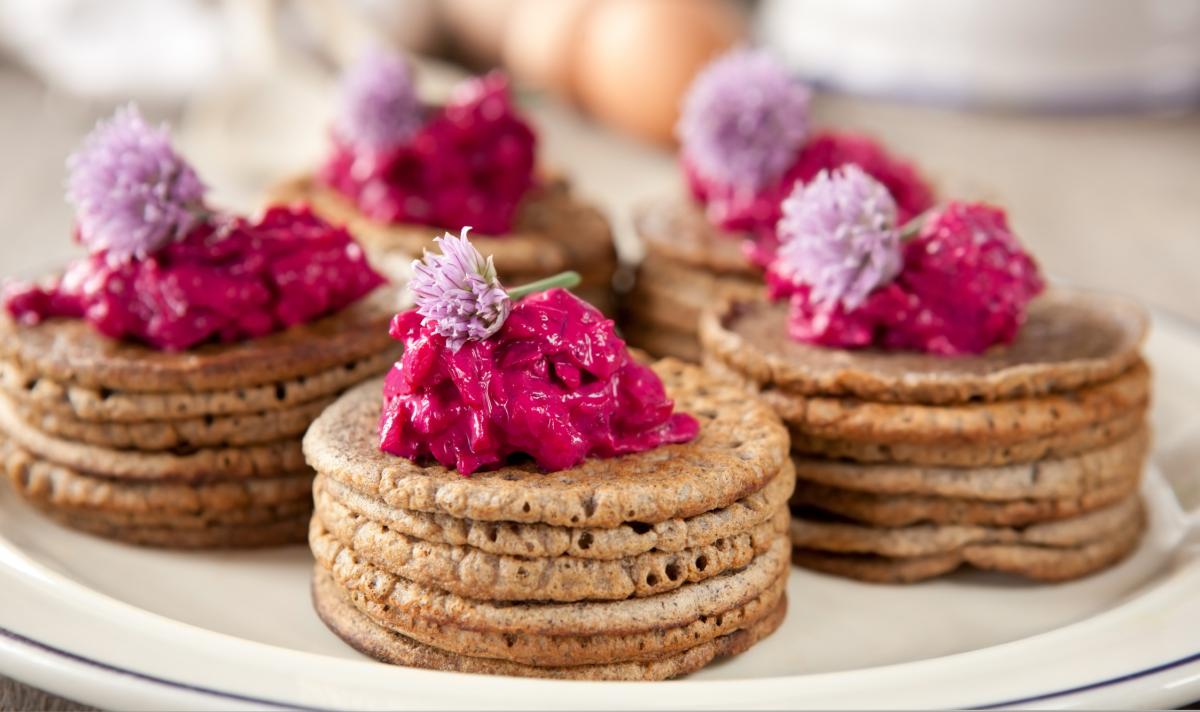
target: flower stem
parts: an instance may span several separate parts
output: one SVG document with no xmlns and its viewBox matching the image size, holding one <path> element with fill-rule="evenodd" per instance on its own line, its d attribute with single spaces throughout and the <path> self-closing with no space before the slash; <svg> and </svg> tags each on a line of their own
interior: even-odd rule
<svg viewBox="0 0 1200 712">
<path fill-rule="evenodd" d="M 901 242 L 905 242 L 916 237 L 931 211 L 928 210 L 915 216 L 902 226 L 899 231 L 899 237 Z"/>
<path fill-rule="evenodd" d="M 578 285 L 581 279 L 579 274 L 574 271 L 565 271 L 550 277 L 542 279 L 508 290 L 510 299 L 515 300 L 530 294 L 558 287 L 570 289 Z"/>
</svg>

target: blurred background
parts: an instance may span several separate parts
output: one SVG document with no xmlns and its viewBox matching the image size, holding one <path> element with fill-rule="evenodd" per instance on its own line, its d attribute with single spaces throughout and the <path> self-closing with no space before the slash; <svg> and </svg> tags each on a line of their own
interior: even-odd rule
<svg viewBox="0 0 1200 712">
<path fill-rule="evenodd" d="M 421 62 L 424 90 L 435 95 L 461 74 L 501 65 L 516 77 L 521 101 L 541 131 L 544 162 L 563 168 L 583 193 L 605 205 L 623 238 L 630 204 L 681 189 L 671 141 L 679 99 L 694 73 L 712 56 L 737 43 L 764 44 L 818 88 L 815 112 L 819 124 L 871 132 L 920 165 L 944 195 L 1004 204 L 1015 227 L 1052 275 L 1078 283 L 1117 289 L 1200 322 L 1200 293 L 1192 273 L 1200 266 L 1200 6 L 1196 0 L 759 0 L 0 0 L 0 245 L 0 273 L 11 275 L 52 265 L 72 255 L 69 212 L 62 198 L 63 160 L 93 123 L 119 103 L 135 98 L 149 115 L 172 121 L 178 142 L 226 206 L 254 211 L 269 183 L 315 165 L 325 149 L 337 73 L 373 43 L 406 48 Z"/>
</svg>

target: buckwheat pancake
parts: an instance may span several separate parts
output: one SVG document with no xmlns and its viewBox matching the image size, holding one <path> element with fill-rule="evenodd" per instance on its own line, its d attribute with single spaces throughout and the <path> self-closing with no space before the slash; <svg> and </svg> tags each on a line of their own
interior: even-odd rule
<svg viewBox="0 0 1200 712">
<path fill-rule="evenodd" d="M 1070 518 L 1036 523 L 1023 527 L 1001 527 L 964 524 L 922 524 L 897 527 L 876 527 L 826 515 L 822 512 L 801 511 L 796 513 L 790 528 L 791 540 L 796 547 L 839 553 L 873 554 L 886 557 L 903 558 L 929 556 L 956 552 L 967 546 L 987 544 L 1016 544 L 1045 547 L 1076 547 L 1128 529 L 1138 524 L 1144 516 L 1140 497 L 1133 494 L 1108 507 Z"/>
<path fill-rule="evenodd" d="M 710 543 L 673 552 L 652 551 L 620 559 L 581 558 L 566 556 L 542 557 L 495 555 L 469 547 L 430 542 L 392 530 L 389 526 L 354 513 L 318 490 L 316 498 L 316 512 L 309 535 L 310 542 L 322 539 L 351 548 L 362 559 L 407 580 L 470 598 L 518 601 L 548 601 L 617 600 L 658 594 L 744 567 L 788 530 L 789 512 L 780 507 L 771 520 Z"/>
<path fill-rule="evenodd" d="M 638 317 L 627 313 L 620 319 L 620 332 L 630 345 L 643 350 L 658 358 L 674 358 L 693 363 L 699 362 L 701 355 L 700 344 L 695 334 L 651 323 L 644 322 Z"/>
<path fill-rule="evenodd" d="M 936 496 L 879 494 L 844 489 L 798 480 L 792 499 L 792 505 L 814 507 L 862 522 L 880 526 L 894 527 L 927 522 L 949 524 L 968 524 L 1002 526 L 1019 526 L 1043 521 L 1072 517 L 1113 504 L 1136 492 L 1141 473 L 1136 471 L 1119 478 L 1099 483 L 1072 496 L 1056 498 L 996 500 L 966 499 Z"/>
<path fill-rule="evenodd" d="M 1095 539 L 1073 546 L 1050 546 L 1023 543 L 969 544 L 954 552 L 910 557 L 887 557 L 870 554 L 843 554 L 798 547 L 793 553 L 793 561 L 798 565 L 824 572 L 876 583 L 910 583 L 946 574 L 964 565 L 980 569 L 1016 574 L 1038 581 L 1053 582 L 1065 581 L 1085 576 L 1116 564 L 1135 550 L 1146 524 L 1140 509 L 1135 519 Z"/>
<path fill-rule="evenodd" d="M 89 388 L 136 392 L 171 393 L 218 391 L 257 386 L 313 375 L 391 350 L 395 346 L 388 333 L 387 325 L 402 303 L 397 290 L 385 286 L 331 316 L 253 340 L 229 344 L 208 344 L 183 352 L 162 351 L 128 341 L 116 341 L 103 336 L 81 319 L 52 319 L 33 327 L 20 327 L 7 315 L 0 316 L 0 359 L 14 364 L 26 375 Z"/>
<path fill-rule="evenodd" d="M 113 449 L 52 437 L 22 421 L 8 402 L 0 397 L 0 428 L 8 438 L 37 457 L 78 471 L 111 477 L 150 480 L 199 481 L 240 477 L 273 477 L 304 470 L 306 466 L 300 442 L 294 439 L 240 447 L 224 447 L 204 448 L 182 452 L 163 451 L 157 452 Z"/>
<path fill-rule="evenodd" d="M 352 512 L 402 534 L 431 542 L 470 547 L 487 553 L 505 556 L 544 557 L 567 556 L 584 559 L 619 559 L 652 551 L 673 552 L 707 545 L 768 522 L 786 505 L 794 487 L 794 475 L 790 465 L 761 489 L 726 507 L 712 510 L 688 519 L 672 518 L 653 524 L 626 522 L 614 528 L 576 528 L 537 524 L 485 522 L 393 508 L 322 475 L 317 476 L 314 487 L 317 500 L 328 497 Z"/>
<path fill-rule="evenodd" d="M 788 434 L 768 406 L 746 397 L 739 388 L 705 374 L 700 368 L 669 359 L 653 366 L 679 411 L 692 414 L 701 424 L 696 440 L 612 459 L 590 459 L 577 467 L 552 473 L 540 473 L 532 464 L 508 466 L 466 478 L 440 465 L 421 465 L 379 451 L 376 430 L 381 403 L 381 381 L 371 381 L 346 393 L 316 420 L 304 438 L 304 451 L 310 465 L 321 474 L 397 509 L 444 514 L 463 519 L 551 524 L 556 526 L 614 528 L 631 521 L 652 524 L 675 518 L 686 518 L 729 505 L 762 488 L 784 468 L 788 458 Z"/>
<path fill-rule="evenodd" d="M 299 439 L 312 421 L 333 401 L 333 397 L 325 397 L 290 408 L 256 413 L 221 416 L 206 416 L 174 420 L 131 422 L 84 421 L 68 414 L 38 410 L 16 401 L 9 402 L 14 414 L 31 427 L 54 437 L 107 448 L 149 451 L 255 445 L 286 439 Z"/>
<path fill-rule="evenodd" d="M 700 207 L 691 201 L 678 200 L 674 201 L 661 201 L 639 207 L 634 213 L 634 225 L 648 254 L 708 273 L 738 275 L 761 282 L 760 271 L 747 260 L 742 249 L 742 236 L 723 232 L 711 224 Z"/>
<path fill-rule="evenodd" d="M 1077 430 L 1052 434 L 1014 443 L 992 443 L 984 441 L 969 444 L 909 443 L 879 443 L 820 438 L 795 427 L 788 427 L 793 452 L 865 463 L 900 463 L 917 466 L 954 467 L 988 467 L 1037 462 L 1041 460 L 1067 457 L 1090 451 L 1127 438 L 1145 427 L 1146 409 L 1142 408 L 1121 414 L 1111 420 L 1097 423 Z"/>
<path fill-rule="evenodd" d="M 222 524 L 214 523 L 197 527 L 181 527 L 174 524 L 164 526 L 112 524 L 100 518 L 89 516 L 79 516 L 54 509 L 44 509 L 45 514 L 68 527 L 106 538 L 130 544 L 166 548 L 189 549 L 232 548 L 254 548 L 278 546 L 303 542 L 309 516 L 305 514 L 262 524 Z"/>
<path fill-rule="evenodd" d="M 780 536 L 769 550 L 743 569 L 654 596 L 615 601 L 521 604 L 470 599 L 407 581 L 361 559 L 354 551 L 322 538 L 312 542 L 318 573 L 328 572 L 338 588 L 349 593 L 356 606 L 376 622 L 420 642 L 463 655 L 502 658 L 533 665 L 567 665 L 614 660 L 653 659 L 717 637 L 746 622 L 746 618 L 767 613 L 784 595 L 790 545 L 786 536 Z"/>
<path fill-rule="evenodd" d="M 470 240 L 482 254 L 491 255 L 501 279 L 509 283 L 509 275 L 537 275 L 541 277 L 582 266 L 589 271 L 611 266 L 608 279 L 616 268 L 616 255 L 608 222 L 598 210 L 573 198 L 562 183 L 553 183 L 533 191 L 523 200 L 513 233 L 494 237 L 471 231 Z M 432 226 L 402 224 L 390 225 L 373 221 L 362 215 L 352 201 L 341 194 L 318 183 L 310 177 L 301 177 L 282 184 L 273 191 L 275 199 L 285 202 L 304 201 L 317 213 L 334 224 L 345 225 L 368 249 L 394 251 L 418 258 L 425 249 L 434 249 L 433 239 L 444 231 Z"/>
<path fill-rule="evenodd" d="M 7 398 L 29 412 L 42 412 L 84 421 L 106 423 L 126 423 L 226 416 L 288 409 L 308 404 L 315 400 L 328 398 L 365 379 L 385 372 L 399 356 L 399 349 L 394 343 L 376 353 L 313 373 L 282 380 L 269 379 L 258 385 L 207 390 L 171 392 L 148 392 L 89 387 L 33 374 L 14 364 L 0 361 L 0 387 Z"/>
<path fill-rule="evenodd" d="M 908 465 L 893 463 L 862 463 L 825 459 L 798 454 L 793 456 L 798 477 L 807 481 L 843 489 L 885 495 L 901 495 L 908 494 L 986 500 L 1040 499 L 1073 497 L 1117 481 L 1136 479 L 1141 473 L 1151 437 L 1144 426 L 1133 434 L 1104 446 L 1075 455 L 1014 465 L 983 467 L 945 467 Z"/>
<path fill-rule="evenodd" d="M 377 624 L 359 610 L 322 570 L 314 577 L 313 598 L 318 614 L 328 627 L 353 647 L 365 654 L 389 663 L 440 670 L 468 673 L 585 680 L 662 680 L 680 676 L 701 669 L 716 658 L 741 653 L 779 627 L 786 610 L 786 601 L 782 599 L 770 613 L 747 627 L 673 654 L 652 661 L 587 664 L 553 667 L 528 665 L 499 659 L 472 657 L 451 653 L 423 644 Z"/>
<path fill-rule="evenodd" d="M 787 337 L 787 303 L 726 299 L 701 317 L 700 334 L 706 353 L 755 382 L 789 393 L 807 396 L 853 396 L 869 401 L 934 405 L 1028 397 L 1067 392 L 1117 377 L 1141 360 L 1138 352 L 1149 324 L 1145 310 L 1130 300 L 1095 292 L 1055 288 L 1031 302 L 1026 321 L 1012 345 L 995 347 L 982 355 L 950 358 L 911 352 L 832 349 L 798 343 Z"/>
</svg>

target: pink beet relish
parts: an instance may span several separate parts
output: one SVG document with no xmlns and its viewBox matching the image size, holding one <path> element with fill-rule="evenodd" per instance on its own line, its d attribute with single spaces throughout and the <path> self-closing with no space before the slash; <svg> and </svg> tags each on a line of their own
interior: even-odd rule
<svg viewBox="0 0 1200 712">
<path fill-rule="evenodd" d="M 781 216 L 781 205 L 797 181 L 807 183 L 823 170 L 830 170 L 848 164 L 855 164 L 886 187 L 897 204 L 898 221 L 902 224 L 933 205 L 933 191 L 910 164 L 889 154 L 881 144 L 866 136 L 850 133 L 826 132 L 814 136 L 804 143 L 792 164 L 778 180 L 754 192 L 705 178 L 684 156 L 685 175 L 692 195 L 704 206 L 711 222 L 722 229 L 750 235 L 743 245 L 752 263 L 765 268 L 771 261 L 778 246 L 776 226 Z"/>
<path fill-rule="evenodd" d="M 794 283 L 772 269 L 766 273 L 771 298 L 790 301 L 789 335 L 797 341 L 841 348 L 877 348 L 920 351 L 947 356 L 982 353 L 994 345 L 1011 343 L 1025 319 L 1028 304 L 1045 286 L 1035 261 L 1023 249 L 1009 229 L 1004 211 L 988 205 L 952 202 L 926 218 L 916 237 L 903 245 L 904 266 L 894 281 L 875 290 L 860 307 L 848 311 L 839 304 L 813 303 L 808 286 Z"/>
<path fill-rule="evenodd" d="M 404 355 L 386 377 L 380 425 L 380 448 L 385 452 L 418 461 L 431 459 L 464 475 L 504 465 L 513 454 L 529 455 L 544 472 L 572 468 L 588 457 L 611 457 L 648 450 L 666 444 L 687 442 L 697 436 L 700 424 L 690 415 L 673 412 L 674 402 L 667 397 L 662 382 L 650 368 L 634 361 L 608 319 L 564 289 L 552 289 L 517 301 L 501 329 L 488 339 L 467 341 L 456 353 L 415 310 L 396 315 L 391 326 L 391 336 L 404 343 Z"/>
<path fill-rule="evenodd" d="M 257 222 L 242 218 L 213 217 L 196 226 L 181 239 L 144 258 L 117 264 L 102 251 L 75 262 L 48 286 L 17 284 L 6 289 L 4 307 L 20 323 L 32 325 L 54 317 L 86 319 L 98 332 L 115 339 L 132 339 L 163 350 L 180 351 L 209 341 L 232 342 L 256 338 L 341 310 L 385 282 L 367 263 L 361 249 L 344 229 L 331 226 L 306 208 L 271 207 Z"/>
<path fill-rule="evenodd" d="M 484 234 L 503 235 L 512 230 L 522 198 L 534 184 L 536 138 L 534 132 L 512 105 L 506 76 L 495 72 L 461 83 L 447 105 L 431 108 L 423 124 L 408 140 L 398 145 L 374 151 L 356 147 L 334 134 L 333 152 L 317 176 L 321 181 L 354 201 L 364 215 L 379 222 L 425 224 L 456 231 L 467 225 Z"/>
</svg>

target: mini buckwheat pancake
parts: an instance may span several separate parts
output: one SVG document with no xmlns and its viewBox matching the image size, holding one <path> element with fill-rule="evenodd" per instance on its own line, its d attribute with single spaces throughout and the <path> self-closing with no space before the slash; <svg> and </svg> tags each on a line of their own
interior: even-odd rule
<svg viewBox="0 0 1200 712">
<path fill-rule="evenodd" d="M 722 233 L 711 224 L 700 208 L 690 201 L 661 201 L 641 206 L 634 214 L 635 227 L 646 249 L 648 255 L 708 273 L 737 275 L 760 282 L 759 272 L 744 256 L 740 237 Z"/>
<path fill-rule="evenodd" d="M 1114 481 L 1136 480 L 1141 471 L 1150 441 L 1148 432 L 1143 428 L 1132 435 L 1108 445 L 1076 455 L 1015 465 L 986 467 L 948 467 L 916 466 L 892 463 L 867 464 L 825 459 L 797 454 L 793 458 L 798 476 L 807 481 L 843 489 L 885 495 L 918 495 L 987 500 L 1041 499 L 1070 497 L 1108 485 Z"/>
<path fill-rule="evenodd" d="M 151 525 L 129 525 L 108 522 L 94 516 L 78 516 L 58 510 L 44 510 L 45 514 L 69 527 L 106 538 L 130 544 L 167 548 L 190 549 L 225 548 L 253 548 L 286 545 L 300 542 L 309 517 L 305 514 L 261 524 L 226 524 L 212 523 L 204 526 L 190 527 Z"/>
<path fill-rule="evenodd" d="M 12 363 L 0 362 L 0 386 L 8 398 L 27 412 L 43 412 L 89 422 L 112 423 L 151 422 L 260 413 L 297 407 L 334 396 L 349 387 L 386 371 L 398 357 L 399 351 L 393 343 L 373 354 L 309 374 L 281 380 L 269 379 L 260 385 L 194 391 L 156 392 L 88 387 L 32 374 Z"/>
<path fill-rule="evenodd" d="M 1144 517 L 1139 496 L 1131 495 L 1111 506 L 1068 519 L 1036 523 L 1023 528 L 978 526 L 965 524 L 934 525 L 926 524 L 897 527 L 875 527 L 824 516 L 819 511 L 812 517 L 802 511 L 793 519 L 790 531 L 793 543 L 796 547 L 841 553 L 871 554 L 902 558 L 929 556 L 956 552 L 967 546 L 985 544 L 1017 544 L 1047 547 L 1077 547 L 1133 527 Z"/>
<path fill-rule="evenodd" d="M 1057 289 L 1047 292 L 1031 303 L 1026 321 L 1012 345 L 994 348 L 982 355 L 950 358 L 915 353 L 828 349 L 799 343 L 787 337 L 787 303 L 727 299 L 701 317 L 700 336 L 707 354 L 755 382 L 792 394 L 811 396 L 852 396 L 871 401 L 894 403 L 947 404 L 976 400 L 991 401 L 1072 391 L 1088 385 L 1113 379 L 1139 361 L 1138 350 L 1147 330 L 1147 315 L 1137 304 L 1118 297 L 1079 290 Z"/>
<path fill-rule="evenodd" d="M 514 276 L 539 278 L 570 269 L 589 273 L 584 286 L 599 286 L 609 283 L 616 268 L 616 256 L 608 223 L 598 210 L 573 198 L 564 185 L 555 183 L 533 192 L 524 201 L 513 233 L 501 236 L 488 236 L 472 232 L 470 238 L 482 254 L 492 255 L 498 272 L 508 284 Z M 420 225 L 387 225 L 365 218 L 350 200 L 333 190 L 320 185 L 310 177 L 302 177 L 283 184 L 274 191 L 276 199 L 286 202 L 298 200 L 309 203 L 315 212 L 333 223 L 344 225 L 371 251 L 397 252 L 415 258 L 434 246 L 433 239 L 443 232 L 435 227 Z"/>
<path fill-rule="evenodd" d="M 653 524 L 626 522 L 615 528 L 574 528 L 537 524 L 498 523 L 460 519 L 446 515 L 411 511 L 389 507 L 334 480 L 318 475 L 314 487 L 318 504 L 325 497 L 352 512 L 397 532 L 426 541 L 474 548 L 482 552 L 505 556 L 545 557 L 568 556 L 584 559 L 619 559 L 652 551 L 677 552 L 690 548 L 705 546 L 768 522 L 786 505 L 795 485 L 792 467 L 786 468 L 760 490 L 723 508 L 712 510 L 688 519 L 674 518 Z"/>
<path fill-rule="evenodd" d="M 624 316 L 621 321 L 620 329 L 623 336 L 629 343 L 659 358 L 674 358 L 693 363 L 699 362 L 701 355 L 700 344 L 695 335 L 664 326 L 645 323 L 636 317 Z"/>
<path fill-rule="evenodd" d="M 783 598 L 770 613 L 751 625 L 671 655 L 648 661 L 589 664 L 576 664 L 569 666 L 536 666 L 486 657 L 470 657 L 447 652 L 421 643 L 379 625 L 356 608 L 324 571 L 318 571 L 313 583 L 313 598 L 318 614 L 330 629 L 362 653 L 390 663 L 439 670 L 469 673 L 585 680 L 662 680 L 680 676 L 702 668 L 717 657 L 739 654 L 778 628 L 787 609 Z"/>
<path fill-rule="evenodd" d="M 6 315 L 0 317 L 0 358 L 16 365 L 24 374 L 88 388 L 138 392 L 167 393 L 219 391 L 270 384 L 309 376 L 394 349 L 386 327 L 401 302 L 396 290 L 383 287 L 332 316 L 257 339 L 237 343 L 204 345 L 182 353 L 159 351 L 136 343 L 107 339 L 81 319 L 53 319 L 32 328 L 21 328 Z"/>
<path fill-rule="evenodd" d="M 611 460 L 589 460 L 575 468 L 552 473 L 539 473 L 532 465 L 510 466 L 466 478 L 439 465 L 424 466 L 379 452 L 375 434 L 380 408 L 381 382 L 371 381 L 347 393 L 317 419 L 304 438 L 304 451 L 310 465 L 323 475 L 398 509 L 444 514 L 463 519 L 539 523 L 569 527 L 616 527 L 628 522 L 654 523 L 676 518 L 689 518 L 730 504 L 762 488 L 783 469 L 787 460 L 787 434 L 776 415 L 764 404 L 747 398 L 740 388 L 709 376 L 696 367 L 668 359 L 653 366 L 678 410 L 694 415 L 702 425 L 697 439 L 683 445 L 671 445 Z"/>
<path fill-rule="evenodd" d="M 953 552 L 909 557 L 888 557 L 871 554 L 842 554 L 807 548 L 794 549 L 793 559 L 799 566 L 875 583 L 909 583 L 945 574 L 965 565 L 980 569 L 1010 573 L 1041 581 L 1064 581 L 1082 577 L 1113 565 L 1127 556 L 1135 549 L 1145 527 L 1145 519 L 1139 505 L 1134 516 L 1122 521 L 1119 526 L 1097 537 L 1075 545 L 1060 546 L 1021 542 L 968 544 Z"/>
</svg>

